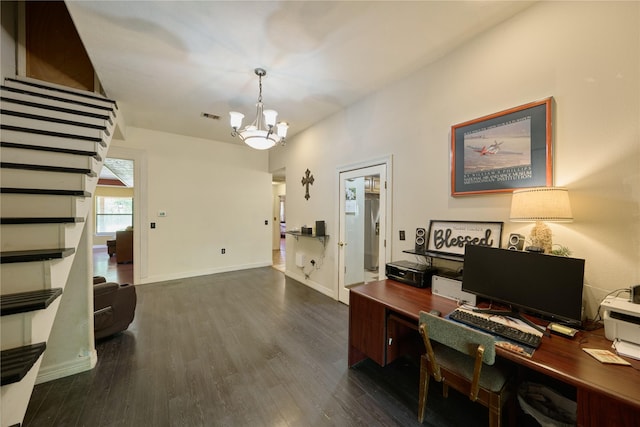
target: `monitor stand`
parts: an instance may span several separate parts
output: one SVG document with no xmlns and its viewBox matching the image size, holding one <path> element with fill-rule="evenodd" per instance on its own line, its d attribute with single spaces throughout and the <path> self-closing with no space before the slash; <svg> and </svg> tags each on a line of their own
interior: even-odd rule
<svg viewBox="0 0 640 427">
<path fill-rule="evenodd" d="M 515 318 L 521 320 L 528 325 L 541 332 L 545 336 L 550 336 L 550 333 L 544 328 L 534 323 L 522 315 L 520 311 L 516 309 L 508 310 L 503 310 L 481 309 L 477 308 L 472 310 L 474 312 L 488 314 L 498 315 L 502 316 Z"/>
</svg>

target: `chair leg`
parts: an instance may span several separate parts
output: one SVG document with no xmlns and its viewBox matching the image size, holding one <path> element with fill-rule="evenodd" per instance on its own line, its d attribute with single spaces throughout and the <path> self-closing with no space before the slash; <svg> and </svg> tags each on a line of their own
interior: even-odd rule
<svg viewBox="0 0 640 427">
<path fill-rule="evenodd" d="M 489 427 L 500 427 L 502 423 L 501 416 L 502 418 L 502 413 L 501 409 L 502 405 L 502 400 L 500 394 L 492 393 L 489 398 L 488 411 L 489 409 Z"/>
<path fill-rule="evenodd" d="M 427 399 L 430 374 L 428 371 L 428 362 L 425 355 L 421 355 L 420 372 L 419 397 L 418 420 L 421 424 L 424 420 L 426 409 L 426 405 Z"/>
</svg>

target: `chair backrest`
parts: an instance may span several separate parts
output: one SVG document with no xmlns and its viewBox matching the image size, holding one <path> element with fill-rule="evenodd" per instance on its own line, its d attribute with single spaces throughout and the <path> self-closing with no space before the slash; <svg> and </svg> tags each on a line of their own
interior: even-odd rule
<svg viewBox="0 0 640 427">
<path fill-rule="evenodd" d="M 492 366 L 495 362 L 495 338 L 489 334 L 471 328 L 459 323 L 436 316 L 426 312 L 420 312 L 419 322 L 426 325 L 429 338 L 442 344 L 455 349 L 465 354 L 475 357 L 477 347 L 481 344 L 484 348 L 483 362 Z"/>
</svg>

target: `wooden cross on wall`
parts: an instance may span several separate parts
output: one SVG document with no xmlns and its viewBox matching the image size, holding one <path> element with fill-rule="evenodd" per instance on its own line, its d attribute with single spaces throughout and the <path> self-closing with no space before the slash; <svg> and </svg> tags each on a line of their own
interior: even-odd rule
<svg viewBox="0 0 640 427">
<path fill-rule="evenodd" d="M 312 185 L 314 181 L 314 178 L 309 169 L 308 168 L 305 172 L 305 176 L 303 176 L 302 181 L 301 180 L 303 186 L 306 186 L 305 198 L 307 201 L 310 197 L 309 190 L 309 185 Z"/>
</svg>

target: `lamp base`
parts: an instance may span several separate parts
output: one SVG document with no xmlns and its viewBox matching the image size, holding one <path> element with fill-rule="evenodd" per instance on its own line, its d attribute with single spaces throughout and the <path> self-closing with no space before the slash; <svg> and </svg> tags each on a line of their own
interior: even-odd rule
<svg viewBox="0 0 640 427">
<path fill-rule="evenodd" d="M 552 233 L 550 229 L 546 224 L 541 221 L 537 221 L 536 224 L 531 231 L 530 236 L 531 245 L 537 247 L 542 248 L 546 254 L 551 253 L 552 247 Z"/>
</svg>

